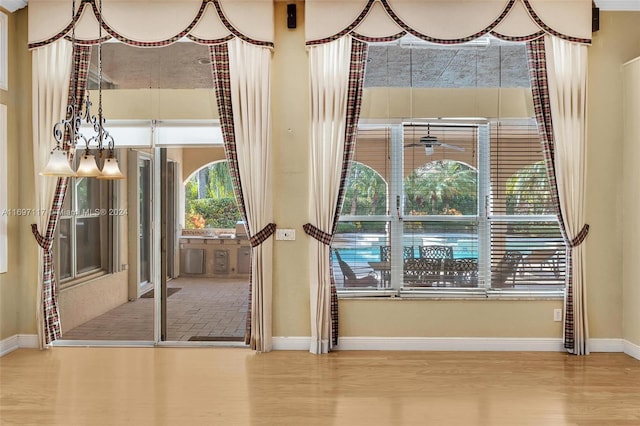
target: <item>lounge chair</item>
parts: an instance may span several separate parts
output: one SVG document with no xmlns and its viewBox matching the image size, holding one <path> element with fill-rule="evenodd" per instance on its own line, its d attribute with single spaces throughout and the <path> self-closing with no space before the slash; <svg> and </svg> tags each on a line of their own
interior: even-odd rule
<svg viewBox="0 0 640 426">
<path fill-rule="evenodd" d="M 367 275 L 359 277 L 356 274 L 350 266 L 350 265 L 343 260 L 338 250 L 335 250 L 336 257 L 338 261 L 339 265 L 344 277 L 344 287 L 377 287 L 379 282 L 376 275 L 374 271 L 369 271 Z"/>
<path fill-rule="evenodd" d="M 521 273 L 525 273 L 535 274 L 538 272 L 543 272 L 547 271 L 552 272 L 556 279 L 560 276 L 560 264 L 557 248 L 546 248 L 544 249 L 535 249 L 525 256 L 522 262 L 522 267 L 520 270 Z"/>
<path fill-rule="evenodd" d="M 523 258 L 521 251 L 511 250 L 505 252 L 502 258 L 494 270 L 492 270 L 492 288 L 498 288 L 511 287 L 515 286 L 516 276 L 519 266 L 522 262 Z M 510 277 L 512 279 L 511 283 L 508 282 Z"/>
</svg>

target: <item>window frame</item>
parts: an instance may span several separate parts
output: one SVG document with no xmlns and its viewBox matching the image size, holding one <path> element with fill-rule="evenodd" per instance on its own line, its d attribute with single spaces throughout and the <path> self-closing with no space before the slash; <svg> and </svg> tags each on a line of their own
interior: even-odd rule
<svg viewBox="0 0 640 426">
<path fill-rule="evenodd" d="M 0 89 L 5 90 L 9 90 L 8 73 L 8 17 L 6 13 L 0 11 Z"/>
<path fill-rule="evenodd" d="M 405 298 L 502 299 L 558 299 L 564 297 L 565 289 L 536 288 L 534 289 L 492 288 L 491 265 L 491 223 L 540 222 L 559 223 L 556 215 L 493 215 L 491 209 L 491 143 L 490 126 L 492 122 L 521 121 L 535 122 L 535 118 L 517 119 L 495 119 L 462 120 L 466 126 L 472 122 L 477 125 L 478 179 L 478 201 L 477 214 L 456 216 L 440 215 L 404 216 L 403 141 L 403 123 L 380 123 L 370 124 L 365 120 L 361 120 L 357 130 L 365 130 L 373 127 L 388 126 L 390 137 L 391 173 L 387 183 L 389 210 L 387 215 L 354 215 L 344 214 L 344 208 L 338 222 L 386 222 L 388 226 L 389 243 L 391 247 L 391 288 L 369 288 L 365 289 L 337 288 L 339 298 L 392 296 Z M 413 288 L 404 285 L 403 268 L 403 246 L 402 241 L 404 221 L 409 220 L 419 222 L 440 222 L 473 221 L 477 222 L 478 254 L 478 287 L 472 288 L 429 287 Z M 400 201 L 399 210 L 392 207 L 393 202 L 398 196 Z"/>
<path fill-rule="evenodd" d="M 7 138 L 7 106 L 0 103 L 0 274 L 8 273 L 8 220 L 9 212 L 7 211 L 8 205 L 8 189 Z"/>
<path fill-rule="evenodd" d="M 99 184 L 99 207 L 77 210 L 76 200 L 77 196 L 76 187 L 77 177 L 70 177 L 65 194 L 65 199 L 62 206 L 56 230 L 54 257 L 56 278 L 61 289 L 72 287 L 105 275 L 115 272 L 115 261 L 118 236 L 116 231 L 119 212 L 116 186 L 119 181 L 90 178 L 83 179 L 96 179 Z M 79 250 L 77 238 L 77 228 L 79 220 L 97 218 L 100 223 L 100 266 L 78 273 L 77 256 Z M 69 220 L 70 250 L 70 269 L 71 273 L 69 277 L 61 277 L 61 232 L 63 220 Z"/>
</svg>

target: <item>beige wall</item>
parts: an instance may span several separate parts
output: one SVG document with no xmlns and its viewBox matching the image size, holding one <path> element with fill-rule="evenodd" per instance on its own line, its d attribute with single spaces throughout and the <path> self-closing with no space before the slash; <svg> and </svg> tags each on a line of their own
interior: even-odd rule
<svg viewBox="0 0 640 426">
<path fill-rule="evenodd" d="M 8 217 L 8 271 L 0 274 L 0 340 L 9 337 L 18 333 L 18 316 L 19 304 L 15 302 L 20 300 L 19 271 L 17 267 L 16 256 L 19 251 L 18 227 L 19 219 L 15 217 Z M 8 74 L 10 91 L 0 90 L 0 104 L 7 105 L 7 154 L 9 158 L 18 158 L 18 144 L 13 142 L 16 138 L 17 128 L 18 128 L 15 117 L 17 113 L 13 94 L 17 89 L 15 81 L 17 66 L 17 60 L 13 60 L 17 47 L 14 42 L 16 37 L 16 16 L 9 13 L 5 10 L 0 8 L 2 12 L 8 15 L 8 37 L 11 42 L 8 53 L 10 58 Z M 8 184 L 7 205 L 9 209 L 18 207 L 18 192 Z M 17 180 L 18 172 L 17 161 L 7 161 L 8 168 L 7 173 L 8 182 Z"/>
<path fill-rule="evenodd" d="M 273 336 L 310 336 L 309 282 L 309 240 L 302 230 L 302 225 L 308 222 L 308 201 L 310 196 L 308 186 L 308 134 L 309 104 L 308 93 L 308 60 L 304 43 L 304 2 L 296 2 L 298 14 L 297 29 L 288 29 L 286 23 L 286 3 L 275 2 L 275 49 L 273 57 L 272 82 L 273 152 L 272 156 L 274 189 L 274 222 L 281 228 L 297 229 L 295 241 L 274 241 L 273 270 Z"/>
<path fill-rule="evenodd" d="M 182 156 L 183 160 L 182 165 L 182 181 L 183 183 L 194 173 L 206 164 L 226 159 L 224 148 L 220 146 L 221 147 L 201 148 L 184 148 Z"/>
<path fill-rule="evenodd" d="M 9 91 L 0 91 L 0 102 L 7 104 L 8 126 L 7 142 L 8 154 L 8 208 L 35 208 L 32 159 L 31 101 L 31 56 L 27 49 L 27 10 L 23 9 L 8 15 L 9 61 Z M 0 275 L 0 340 L 16 334 L 32 334 L 36 332 L 35 311 L 35 300 L 37 273 L 37 245 L 30 231 L 30 224 L 36 220 L 33 216 L 9 217 L 8 224 L 8 273 Z"/>
<path fill-rule="evenodd" d="M 190 90 L 168 89 L 141 89 L 139 90 L 103 90 L 103 106 L 107 118 L 112 120 L 117 119 L 210 119 L 218 117 L 216 100 L 214 90 L 200 89 Z"/>
<path fill-rule="evenodd" d="M 595 34 L 589 62 L 589 125 L 587 219 L 592 228 L 587 241 L 587 276 L 590 332 L 593 338 L 623 338 L 623 333 L 637 317 L 623 320 L 622 221 L 622 98 L 621 65 L 640 54 L 640 13 L 602 12 L 601 30 Z M 285 2 L 275 2 L 276 33 L 272 81 L 273 123 L 274 219 L 280 228 L 293 228 L 298 231 L 296 241 L 274 241 L 273 336 L 308 336 L 310 319 L 308 282 L 309 240 L 301 226 L 308 221 L 308 78 L 307 55 L 304 43 L 304 10 L 302 2 L 298 2 L 298 29 L 287 29 L 285 22 Z M 341 300 L 341 335 L 351 336 L 561 337 L 561 326 L 552 320 L 552 309 L 562 306 L 560 300 L 520 301 L 453 300 L 448 301 L 375 299 L 371 300 Z M 35 287 L 36 251 L 26 220 L 10 222 L 10 246 L 19 272 L 0 277 L 2 339 L 17 333 L 35 333 Z M 18 22 L 21 41 L 11 41 L 11 46 L 19 48 L 24 68 L 10 75 L 12 87 L 16 82 L 15 73 L 20 74 L 22 82 L 20 96 L 0 93 L 10 106 L 9 113 L 22 117 L 23 125 L 10 124 L 9 150 L 20 160 L 16 163 L 10 162 L 10 175 L 20 179 L 20 195 L 10 192 L 10 202 L 23 206 L 32 206 L 33 179 L 31 166 L 29 56 L 26 51 L 26 10 L 11 16 L 11 28 Z M 150 97 L 141 102 L 150 111 L 157 111 L 159 118 L 188 118 L 170 116 L 167 109 L 154 106 Z M 121 117 L 111 113 L 111 108 L 122 108 L 123 102 L 104 107 L 108 118 L 150 118 L 144 114 Z M 523 110 L 530 111 L 530 106 L 515 93 L 511 102 Z M 371 99 L 365 98 L 364 115 L 376 116 Z M 638 343 L 637 330 L 627 337 Z M 472 106 L 473 111 L 481 111 L 479 104 Z M 188 162 L 188 154 L 183 153 L 183 161 Z M 422 111 L 415 104 L 413 112 Z M 638 304 L 630 306 L 638 312 Z"/>
<path fill-rule="evenodd" d="M 341 336 L 384 337 L 492 337 L 525 338 L 558 337 L 562 332 L 562 323 L 552 321 L 552 310 L 561 306 L 556 300 L 516 301 L 490 300 L 472 301 L 444 300 L 416 300 L 395 298 L 397 299 L 353 299 L 340 301 L 340 324 Z"/>
<path fill-rule="evenodd" d="M 369 88 L 364 90 L 361 112 L 361 118 L 378 119 L 398 119 L 434 117 L 530 117 L 534 115 L 531 93 L 528 89 L 508 88 L 499 90 L 494 88 L 469 88 L 447 89 L 440 88 L 422 89 L 396 88 Z"/>
<path fill-rule="evenodd" d="M 638 194 L 638 184 L 640 180 L 640 129 L 640 76 L 640 56 L 623 67 L 624 124 L 623 171 L 623 226 L 625 230 L 623 240 L 623 337 L 628 341 L 636 345 L 640 345 L 640 261 L 640 221 L 637 214 L 640 209 L 640 198 Z"/>
<path fill-rule="evenodd" d="M 586 271 L 588 286 L 589 325 L 592 338 L 622 338 L 622 236 L 625 231 L 622 220 L 623 193 L 621 189 L 623 155 L 622 88 L 621 65 L 640 55 L 640 13 L 600 12 L 600 31 L 594 34 L 593 43 L 589 51 L 589 107 L 587 189 L 586 219 L 591 227 L 586 243 L 587 254 Z"/>
<path fill-rule="evenodd" d="M 62 328 L 63 333 L 64 333 L 83 323 L 109 311 L 127 302 L 128 298 L 127 283 L 127 271 L 109 274 L 98 279 L 83 283 L 73 287 L 60 290 L 59 302 Z"/>
</svg>

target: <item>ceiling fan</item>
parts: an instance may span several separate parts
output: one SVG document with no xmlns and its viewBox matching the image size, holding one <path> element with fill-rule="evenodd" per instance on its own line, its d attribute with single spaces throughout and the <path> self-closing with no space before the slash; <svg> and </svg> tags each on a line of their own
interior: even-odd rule
<svg viewBox="0 0 640 426">
<path fill-rule="evenodd" d="M 465 151 L 466 148 L 442 142 L 440 142 L 436 136 L 430 134 L 430 128 L 427 124 L 427 135 L 420 138 L 418 143 L 409 144 L 404 147 L 424 147 L 426 156 L 433 155 L 435 147 L 439 147 L 461 151 Z"/>
</svg>

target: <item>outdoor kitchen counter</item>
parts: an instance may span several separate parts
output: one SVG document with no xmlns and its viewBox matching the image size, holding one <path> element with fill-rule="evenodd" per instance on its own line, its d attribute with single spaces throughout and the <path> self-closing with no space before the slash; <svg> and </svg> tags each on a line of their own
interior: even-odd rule
<svg viewBox="0 0 640 426">
<path fill-rule="evenodd" d="M 222 277 L 226 278 L 243 277 L 248 277 L 250 273 L 250 261 L 251 249 L 248 238 L 242 236 L 238 237 L 223 235 L 218 236 L 198 235 L 182 235 L 180 239 L 180 276 Z"/>
</svg>

